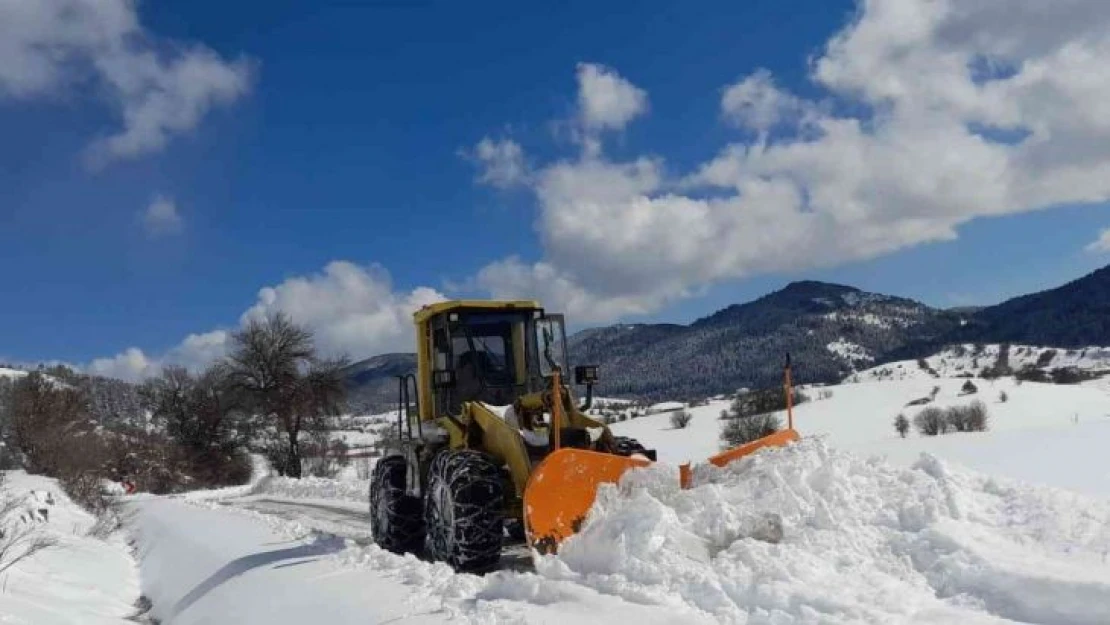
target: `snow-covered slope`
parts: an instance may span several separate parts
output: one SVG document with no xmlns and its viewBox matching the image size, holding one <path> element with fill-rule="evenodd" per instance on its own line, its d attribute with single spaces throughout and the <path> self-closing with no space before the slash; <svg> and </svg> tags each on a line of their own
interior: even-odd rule
<svg viewBox="0 0 1110 625">
<path fill-rule="evenodd" d="M 28 374 L 26 371 L 1 367 L 0 368 L 0 379 L 10 379 L 12 380 L 20 378 Z"/>
<path fill-rule="evenodd" d="M 0 522 L 7 530 L 30 523 L 37 527 L 43 536 L 57 541 L 57 545 L 18 563 L 0 575 L 0 623 L 39 625 L 123 625 L 135 623 L 132 619 L 139 611 L 136 606 L 139 596 L 138 572 L 121 537 L 116 535 L 105 541 L 86 535 L 96 520 L 68 499 L 55 480 L 16 471 L 6 472 L 8 493 L 22 502 L 11 516 Z"/>
<path fill-rule="evenodd" d="M 971 466 L 1049 483 L 1075 487 L 1110 497 L 1110 471 L 1080 470 L 1100 453 L 1091 448 L 1092 457 L 1074 454 L 1064 442 L 1075 438 L 1091 442 L 1083 447 L 1110 446 L 1110 393 L 1093 383 L 1089 385 L 1057 385 L 1027 382 L 1019 384 L 1013 379 L 973 380 L 979 390 L 975 395 L 961 395 L 965 380 L 912 376 L 899 380 L 845 384 L 806 391 L 814 399 L 795 408 L 795 427 L 803 436 L 824 438 L 831 446 L 867 454 L 879 454 L 903 464 L 912 463 L 923 450 Z M 673 429 L 668 414 L 651 415 L 610 425 L 616 434 L 636 437 L 648 447 L 658 449 L 660 460 L 673 463 L 697 462 L 720 450 L 721 411 L 728 408 L 728 401 L 712 401 L 707 405 L 690 409 L 693 417 L 686 429 Z M 977 399 L 983 401 L 990 415 L 990 431 L 981 433 L 949 434 L 937 437 L 923 437 L 912 431 L 906 439 L 899 438 L 893 426 L 894 417 L 901 413 L 911 420 L 923 406 L 906 406 L 910 401 L 930 396 L 933 387 L 940 387 L 933 405 L 943 407 L 966 404 Z M 1035 462 L 1006 447 L 1021 449 L 1037 445 L 1038 440 L 1049 441 Z M 995 453 L 975 453 L 981 444 L 991 445 Z M 821 390 L 831 393 L 831 397 L 819 399 Z M 1004 392 L 1008 401 L 999 400 Z"/>
<path fill-rule="evenodd" d="M 901 380 L 916 378 L 954 377 L 960 375 L 978 375 L 985 369 L 995 366 L 1002 348 L 999 344 L 990 344 L 977 347 L 971 343 L 949 347 L 930 357 L 923 359 L 928 368 L 922 368 L 920 362 L 912 360 L 892 362 L 870 368 L 847 377 L 846 382 L 855 382 L 877 380 Z M 1090 347 L 1078 349 L 1061 349 L 1022 345 L 1010 345 L 1008 353 L 1008 366 L 1016 372 L 1029 367 L 1048 371 L 1059 368 L 1074 368 L 1086 371 L 1110 371 L 1110 347 Z"/>
</svg>

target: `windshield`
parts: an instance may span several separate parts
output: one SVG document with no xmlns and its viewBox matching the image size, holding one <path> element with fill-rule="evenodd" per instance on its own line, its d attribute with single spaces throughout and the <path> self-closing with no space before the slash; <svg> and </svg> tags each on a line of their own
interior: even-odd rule
<svg viewBox="0 0 1110 625">
<path fill-rule="evenodd" d="M 452 331 L 452 350 L 455 370 L 460 374 L 480 380 L 484 385 L 505 386 L 523 382 L 523 338 L 526 317 L 518 314 L 470 314 L 462 317 Z"/>
</svg>

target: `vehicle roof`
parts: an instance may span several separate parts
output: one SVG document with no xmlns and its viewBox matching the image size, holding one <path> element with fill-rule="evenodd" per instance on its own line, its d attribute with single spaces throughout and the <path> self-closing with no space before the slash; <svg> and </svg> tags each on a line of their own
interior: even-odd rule
<svg viewBox="0 0 1110 625">
<path fill-rule="evenodd" d="M 417 324 L 422 324 L 431 318 L 443 313 L 461 309 L 484 309 L 492 311 L 499 310 L 533 310 L 541 308 L 540 304 L 533 300 L 451 300 L 427 305 L 414 312 L 414 319 Z"/>
</svg>

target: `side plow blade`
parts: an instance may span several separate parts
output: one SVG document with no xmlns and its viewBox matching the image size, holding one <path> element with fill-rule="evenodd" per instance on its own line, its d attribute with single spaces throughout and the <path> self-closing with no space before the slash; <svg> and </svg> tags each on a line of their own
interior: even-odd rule
<svg viewBox="0 0 1110 625">
<path fill-rule="evenodd" d="M 628 457 L 574 448 L 562 448 L 554 451 L 532 470 L 523 497 L 525 528 L 529 544 L 541 554 L 554 553 L 565 539 L 578 532 L 595 500 L 598 487 L 604 483 L 617 483 L 625 472 L 633 468 L 652 465 L 652 461 L 642 457 Z M 792 387 L 790 358 L 788 353 L 784 370 L 784 388 L 788 421 L 788 428 L 709 457 L 707 462 L 719 468 L 765 448 L 786 446 L 802 438 L 794 428 Z M 691 488 L 693 472 L 689 463 L 679 466 L 679 480 L 682 488 Z"/>
<path fill-rule="evenodd" d="M 574 448 L 562 448 L 551 453 L 534 469 L 528 481 L 523 500 L 525 527 L 529 543 L 541 554 L 554 553 L 561 542 L 578 531 L 593 503 L 599 486 L 604 483 L 616 483 L 627 470 L 652 464 L 647 459 L 609 454 Z"/>
</svg>

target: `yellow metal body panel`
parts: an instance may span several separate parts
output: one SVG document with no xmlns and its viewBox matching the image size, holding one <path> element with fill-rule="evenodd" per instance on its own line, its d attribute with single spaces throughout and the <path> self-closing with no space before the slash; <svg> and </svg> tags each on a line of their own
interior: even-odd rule
<svg viewBox="0 0 1110 625">
<path fill-rule="evenodd" d="M 533 300 L 451 300 L 427 305 L 414 312 L 414 320 L 417 325 L 422 325 L 432 318 L 442 313 L 465 308 L 471 308 L 491 310 L 499 310 L 536 309 L 541 308 L 538 302 Z"/>
<path fill-rule="evenodd" d="M 468 402 L 466 405 L 471 417 L 482 430 L 482 449 L 508 466 L 515 488 L 515 496 L 522 497 L 532 466 L 521 433 L 481 404 Z"/>
</svg>

